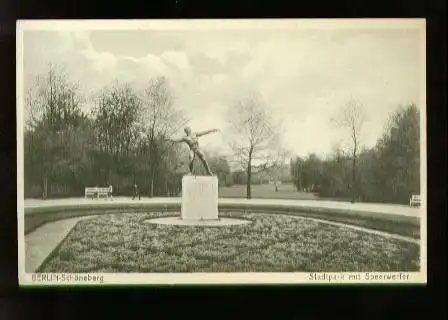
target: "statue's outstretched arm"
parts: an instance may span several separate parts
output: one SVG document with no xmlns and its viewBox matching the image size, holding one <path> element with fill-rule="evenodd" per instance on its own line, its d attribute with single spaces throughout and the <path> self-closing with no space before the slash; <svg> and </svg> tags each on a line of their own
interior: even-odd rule
<svg viewBox="0 0 448 320">
<path fill-rule="evenodd" d="M 199 132 L 195 135 L 200 136 L 201 136 L 212 133 L 217 132 L 220 130 L 218 129 L 210 129 L 212 130 L 207 130 L 200 132 Z"/>
<path fill-rule="evenodd" d="M 184 141 L 184 138 L 176 139 L 171 139 L 169 138 L 166 140 L 174 143 L 179 143 Z"/>
</svg>

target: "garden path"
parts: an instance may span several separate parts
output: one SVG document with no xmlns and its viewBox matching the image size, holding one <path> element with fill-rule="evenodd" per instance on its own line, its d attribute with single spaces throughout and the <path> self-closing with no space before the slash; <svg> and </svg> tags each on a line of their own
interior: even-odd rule
<svg viewBox="0 0 448 320">
<path fill-rule="evenodd" d="M 25 264 L 27 273 L 35 272 L 37 269 L 51 253 L 62 241 L 79 221 L 93 217 L 91 216 L 85 216 L 83 217 L 71 218 L 53 222 L 45 224 L 25 236 Z"/>
</svg>

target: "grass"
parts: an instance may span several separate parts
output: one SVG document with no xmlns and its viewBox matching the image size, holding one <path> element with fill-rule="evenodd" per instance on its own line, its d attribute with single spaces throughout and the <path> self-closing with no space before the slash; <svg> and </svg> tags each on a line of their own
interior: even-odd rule
<svg viewBox="0 0 448 320">
<path fill-rule="evenodd" d="M 228 217 L 243 217 L 254 221 L 250 225 L 213 228 L 158 225 L 143 223 L 146 219 L 170 215 L 174 213 L 140 213 L 120 214 L 100 215 L 91 219 L 79 222 L 66 238 L 40 268 L 40 272 L 227 272 L 326 272 L 353 271 L 357 272 L 370 271 L 419 271 L 419 245 L 350 229 L 286 215 L 229 213 L 221 214 Z"/>
<path fill-rule="evenodd" d="M 301 192 L 297 192 L 293 184 L 282 184 L 278 186 L 278 192 L 275 191 L 275 186 L 268 184 L 252 184 L 251 189 L 252 194 L 252 198 L 271 199 L 283 199 L 306 200 L 315 200 L 320 199 L 318 196 L 312 193 Z M 219 187 L 219 197 L 230 198 L 246 198 L 246 185 L 234 185 L 231 187 Z"/>
</svg>

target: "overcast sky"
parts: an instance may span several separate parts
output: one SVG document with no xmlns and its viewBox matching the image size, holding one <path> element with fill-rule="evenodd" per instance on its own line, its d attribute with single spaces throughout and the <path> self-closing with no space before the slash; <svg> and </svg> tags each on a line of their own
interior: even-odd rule
<svg viewBox="0 0 448 320">
<path fill-rule="evenodd" d="M 347 137 L 345 133 L 334 128 L 329 121 L 350 98 L 355 98 L 365 106 L 367 120 L 362 131 L 362 142 L 368 146 L 373 145 L 383 130 L 384 124 L 390 113 L 399 106 L 414 102 L 421 110 L 421 70 L 422 64 L 420 31 L 415 29 L 328 29 L 307 29 L 292 28 L 283 30 L 218 29 L 198 30 L 93 30 L 25 31 L 23 39 L 24 87 L 28 86 L 33 76 L 46 71 L 48 62 L 62 63 L 70 73 L 72 78 L 80 82 L 83 93 L 87 96 L 109 84 L 115 79 L 130 81 L 138 87 L 153 76 L 166 75 L 176 96 L 175 106 L 183 111 L 187 117 L 192 119 L 189 125 L 196 131 L 215 127 L 222 128 L 223 132 L 202 138 L 201 144 L 205 149 L 227 151 L 221 147 L 225 130 L 225 111 L 230 104 L 254 89 L 261 93 L 268 108 L 282 124 L 284 146 L 300 156 L 313 152 L 324 154 Z"/>
</svg>

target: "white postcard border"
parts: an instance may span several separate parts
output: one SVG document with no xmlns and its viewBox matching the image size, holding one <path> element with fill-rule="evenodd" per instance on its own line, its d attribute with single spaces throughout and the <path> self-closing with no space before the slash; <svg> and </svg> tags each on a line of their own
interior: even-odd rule
<svg viewBox="0 0 448 320">
<path fill-rule="evenodd" d="M 16 37 L 17 59 L 16 97 L 17 101 L 17 179 L 18 265 L 19 285 L 162 285 L 221 284 L 362 284 L 425 284 L 427 280 L 427 175 L 426 124 L 426 19 L 420 19 L 246 19 L 202 20 L 186 19 L 184 20 L 23 20 L 18 20 Z M 354 28 L 387 29 L 413 28 L 421 30 L 421 62 L 420 126 L 421 148 L 420 167 L 421 194 L 422 198 L 420 226 L 421 233 L 420 246 L 420 262 L 421 270 L 417 272 L 351 272 L 331 273 L 327 272 L 293 273 L 172 273 L 166 274 L 158 273 L 148 274 L 96 273 L 90 274 L 95 280 L 89 279 L 89 274 L 50 274 L 26 273 L 25 268 L 24 204 L 23 145 L 23 110 L 24 106 L 23 95 L 23 32 L 33 30 L 63 31 L 92 30 L 131 30 L 142 29 L 147 30 L 251 29 L 274 29 L 298 28 L 303 29 L 335 29 Z M 395 275 L 400 278 L 387 281 L 387 277 Z"/>
</svg>

